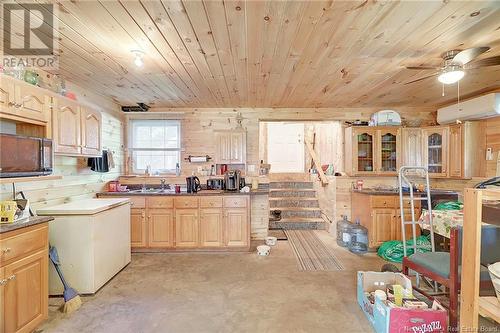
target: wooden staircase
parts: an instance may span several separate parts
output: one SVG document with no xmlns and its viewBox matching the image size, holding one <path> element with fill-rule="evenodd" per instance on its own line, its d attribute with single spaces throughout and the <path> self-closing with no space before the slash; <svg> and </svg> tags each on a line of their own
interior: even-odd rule
<svg viewBox="0 0 500 333">
<path fill-rule="evenodd" d="M 299 179 L 296 181 L 291 180 L 292 177 L 287 177 L 283 180 L 275 181 L 271 178 L 269 199 L 270 217 L 269 230 L 276 229 L 294 230 L 309 229 L 313 230 L 326 228 L 326 224 L 322 217 L 321 210 L 319 206 L 319 202 L 316 197 L 316 192 L 313 187 L 313 182 L 304 177 L 297 175 Z M 272 211 L 281 210 L 281 219 L 278 221 L 274 221 Z"/>
</svg>

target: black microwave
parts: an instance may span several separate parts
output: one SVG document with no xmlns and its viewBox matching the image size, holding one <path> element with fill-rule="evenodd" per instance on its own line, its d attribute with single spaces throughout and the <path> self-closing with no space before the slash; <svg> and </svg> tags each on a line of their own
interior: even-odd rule
<svg viewBox="0 0 500 333">
<path fill-rule="evenodd" d="M 8 134 L 0 134 L 0 178 L 22 177 L 48 175 L 52 173 L 53 169 L 53 149 L 52 140 L 48 139 Z"/>
</svg>

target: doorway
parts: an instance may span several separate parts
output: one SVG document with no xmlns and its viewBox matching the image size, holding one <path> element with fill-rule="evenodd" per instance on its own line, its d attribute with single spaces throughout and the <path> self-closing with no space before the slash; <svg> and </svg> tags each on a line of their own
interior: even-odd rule
<svg viewBox="0 0 500 333">
<path fill-rule="evenodd" d="M 269 122 L 267 125 L 267 160 L 270 165 L 271 163 L 271 173 L 305 173 L 304 134 L 304 123 L 298 123 L 274 122 Z"/>
</svg>

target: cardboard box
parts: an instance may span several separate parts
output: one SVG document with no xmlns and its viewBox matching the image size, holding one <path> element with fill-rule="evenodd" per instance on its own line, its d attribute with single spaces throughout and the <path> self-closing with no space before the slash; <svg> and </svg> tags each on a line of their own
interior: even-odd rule
<svg viewBox="0 0 500 333">
<path fill-rule="evenodd" d="M 402 285 L 404 289 L 410 291 L 412 288 L 411 281 L 404 275 L 400 273 L 386 272 L 358 272 L 357 296 L 359 305 L 374 328 L 377 333 L 424 333 L 447 332 L 447 311 L 443 310 L 421 309 L 411 309 L 400 307 L 390 307 L 384 301 L 375 296 L 375 304 L 371 304 L 364 292 L 372 292 L 379 289 L 385 291 L 387 286 L 397 284 Z"/>
</svg>

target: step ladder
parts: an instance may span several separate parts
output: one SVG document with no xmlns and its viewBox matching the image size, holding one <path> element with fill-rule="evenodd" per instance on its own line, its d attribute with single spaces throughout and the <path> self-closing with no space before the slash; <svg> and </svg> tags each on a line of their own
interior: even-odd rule
<svg viewBox="0 0 500 333">
<path fill-rule="evenodd" d="M 417 243 L 416 228 L 418 224 L 418 217 L 415 216 L 415 201 L 427 201 L 427 206 L 429 218 L 431 245 L 431 251 L 435 253 L 434 231 L 432 217 L 432 208 L 430 190 L 430 186 L 428 169 L 426 167 L 416 166 L 402 166 L 399 170 L 398 178 L 399 186 L 400 207 L 401 219 L 401 225 L 403 245 L 403 253 L 405 258 L 407 256 L 406 231 L 406 226 L 411 224 L 413 243 L 413 253 L 417 253 Z M 407 217 L 404 212 L 404 201 L 410 201 L 411 215 L 411 220 L 407 220 Z M 421 183 L 425 180 L 425 192 L 419 192 L 419 196 L 415 196 L 416 185 Z M 420 281 L 419 273 L 416 273 L 416 279 L 417 287 L 419 287 Z M 404 196 L 407 192 L 403 190 L 406 185 L 408 188 L 409 196 Z M 437 283 L 433 283 L 435 292 L 437 288 Z"/>
</svg>

